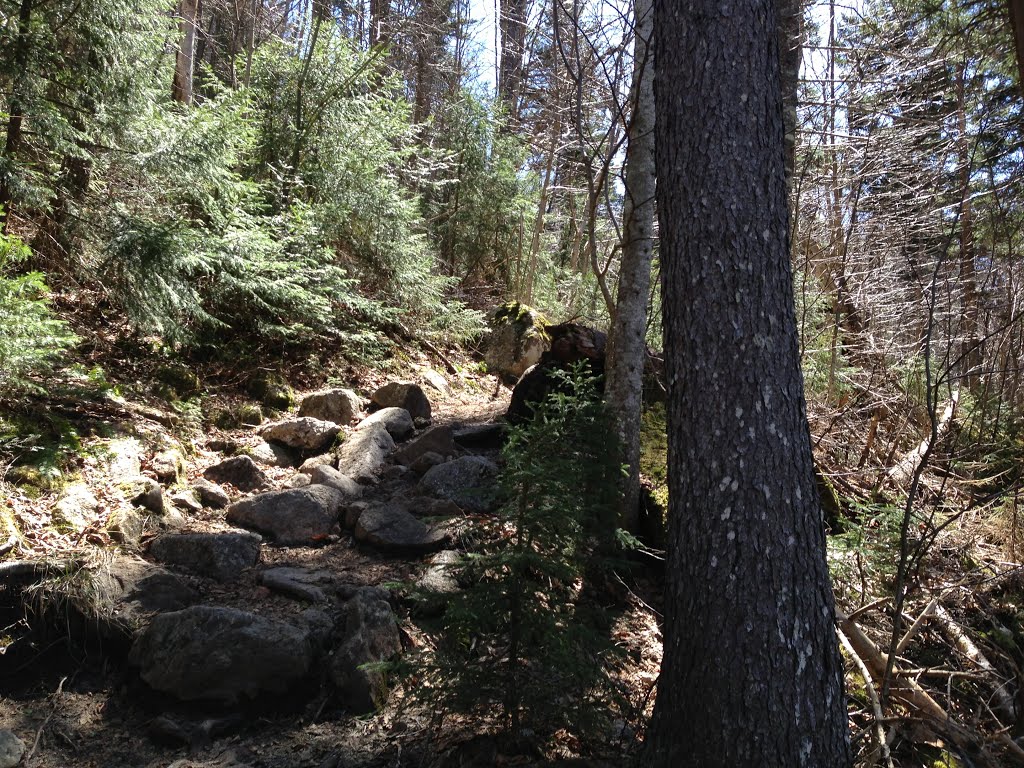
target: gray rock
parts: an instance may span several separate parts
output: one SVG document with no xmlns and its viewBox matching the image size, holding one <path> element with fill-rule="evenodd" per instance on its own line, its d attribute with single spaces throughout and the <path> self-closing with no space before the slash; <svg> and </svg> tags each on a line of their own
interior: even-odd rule
<svg viewBox="0 0 1024 768">
<path fill-rule="evenodd" d="M 372 482 L 375 474 L 395 448 L 395 442 L 384 426 L 378 424 L 369 428 L 356 431 L 337 449 L 338 467 L 341 472 L 359 482 Z"/>
<path fill-rule="evenodd" d="M 290 489 L 304 488 L 312 484 L 311 477 L 308 475 L 299 472 L 295 474 L 284 483 L 284 487 Z"/>
<path fill-rule="evenodd" d="M 186 463 L 185 458 L 181 450 L 177 448 L 170 448 L 156 453 L 150 463 L 150 467 L 160 481 L 167 483 L 177 483 L 185 477 L 186 471 Z"/>
<path fill-rule="evenodd" d="M 362 495 L 363 487 L 348 476 L 328 465 L 322 465 L 315 468 L 309 476 L 310 483 L 326 485 L 340 491 L 347 501 L 356 499 Z"/>
<path fill-rule="evenodd" d="M 25 752 L 25 743 L 11 731 L 5 729 L 0 731 L 0 768 L 13 768 L 19 764 Z"/>
<path fill-rule="evenodd" d="M 453 439 L 457 445 L 470 450 L 495 449 L 499 448 L 504 440 L 507 427 L 504 423 L 486 423 L 484 424 L 459 425 L 453 426 Z"/>
<path fill-rule="evenodd" d="M 313 663 L 313 654 L 308 629 L 230 608 L 206 606 L 196 606 L 184 610 L 157 616 L 145 631 L 137 638 L 130 651 L 129 662 L 139 668 L 141 678 L 155 690 L 171 694 L 184 701 L 206 700 L 230 703 L 264 694 L 285 692 L 307 675 Z"/>
<path fill-rule="evenodd" d="M 386 551 L 420 552 L 431 551 L 442 545 L 446 538 L 445 532 L 431 529 L 404 509 L 394 504 L 385 504 L 371 507 L 360 514 L 354 529 L 355 538 Z"/>
<path fill-rule="evenodd" d="M 105 526 L 106 531 L 113 541 L 128 549 L 139 549 L 141 539 L 146 527 L 146 518 L 133 508 L 119 508 L 108 516 Z"/>
<path fill-rule="evenodd" d="M 82 590 L 69 590 L 70 602 L 102 636 L 129 638 L 140 632 L 152 614 L 179 610 L 196 602 L 200 596 L 180 578 L 163 567 L 132 558 L 120 556 L 87 572 L 85 586 Z"/>
<path fill-rule="evenodd" d="M 291 598 L 302 601 L 314 603 L 326 602 L 327 596 L 323 589 L 316 583 L 323 579 L 319 574 L 298 568 L 283 567 L 266 570 L 260 573 L 258 579 L 259 583 L 271 590 L 279 592 Z"/>
<path fill-rule="evenodd" d="M 459 583 L 451 571 L 461 563 L 462 557 L 459 553 L 451 550 L 446 550 L 438 553 L 430 559 L 430 564 L 416 584 L 422 591 L 435 595 L 449 595 L 459 590 Z"/>
<path fill-rule="evenodd" d="M 122 485 L 127 500 L 133 505 L 142 507 L 157 515 L 163 515 L 165 511 L 165 506 L 162 488 L 155 480 L 142 476 L 123 480 Z"/>
<path fill-rule="evenodd" d="M 427 430 L 423 433 L 397 450 L 394 456 L 395 461 L 410 467 L 416 460 L 428 452 L 432 452 L 444 457 L 452 456 L 457 452 L 453 436 L 453 429 L 449 426 L 438 426 Z"/>
<path fill-rule="evenodd" d="M 366 666 L 390 660 L 402 652 L 397 623 L 390 605 L 377 588 L 360 589 L 345 606 L 343 638 L 332 658 L 330 672 L 333 681 L 350 711 L 361 714 L 374 711 L 385 703 L 389 693 L 384 673 Z"/>
<path fill-rule="evenodd" d="M 406 510 L 418 517 L 446 517 L 461 516 L 465 514 L 464 510 L 456 503 L 448 499 L 439 499 L 427 496 L 415 496 L 405 501 Z"/>
<path fill-rule="evenodd" d="M 374 392 L 371 398 L 372 402 L 382 408 L 397 407 L 406 409 L 414 419 L 419 417 L 431 419 L 431 405 L 429 400 L 421 387 L 413 382 L 390 382 Z"/>
<path fill-rule="evenodd" d="M 307 416 L 341 425 L 349 425 L 360 410 L 361 400 L 351 389 L 333 388 L 311 393 L 302 399 L 299 410 L 299 416 Z"/>
<path fill-rule="evenodd" d="M 87 485 L 81 482 L 74 482 L 65 487 L 52 510 L 53 521 L 60 525 L 67 526 L 78 532 L 85 530 L 96 518 L 99 508 L 99 502 Z"/>
<path fill-rule="evenodd" d="M 295 449 L 291 449 L 283 445 L 272 443 L 262 442 L 243 449 L 243 455 L 248 455 L 263 466 L 282 467 L 289 468 L 297 465 L 299 458 Z"/>
<path fill-rule="evenodd" d="M 176 507 L 188 513 L 196 513 L 202 510 L 203 506 L 194 491 L 184 491 L 172 495 L 170 498 L 171 503 Z"/>
<path fill-rule="evenodd" d="M 244 492 L 250 492 L 267 487 L 269 483 L 269 479 L 250 456 L 241 455 L 229 458 L 207 468 L 203 474 L 206 479 L 213 482 L 230 484 Z"/>
<path fill-rule="evenodd" d="M 451 395 L 451 389 L 446 378 L 440 373 L 433 369 L 428 368 L 421 371 L 422 378 L 426 384 L 444 395 Z"/>
<path fill-rule="evenodd" d="M 143 453 L 142 443 L 136 438 L 132 437 L 113 438 L 105 444 L 100 459 L 106 466 L 107 474 L 116 479 L 135 476 L 141 474 L 141 461 Z"/>
<path fill-rule="evenodd" d="M 306 459 L 299 468 L 299 472 L 305 474 L 310 475 L 317 467 L 324 466 L 333 466 L 337 458 L 333 455 L 328 453 Z"/>
<path fill-rule="evenodd" d="M 311 485 L 304 488 L 265 493 L 233 504 L 228 509 L 226 519 L 232 524 L 254 529 L 272 536 L 279 545 L 311 545 L 322 543 L 330 536 L 340 531 L 338 519 L 344 496 L 337 490 L 324 485 Z"/>
<path fill-rule="evenodd" d="M 227 533 L 194 533 L 161 535 L 151 542 L 149 551 L 157 559 L 165 563 L 183 566 L 194 572 L 223 581 L 228 581 L 245 569 L 255 565 L 259 557 L 262 539 L 259 535 L 248 532 Z"/>
<path fill-rule="evenodd" d="M 412 434 L 415 429 L 413 419 L 407 409 L 395 407 L 388 407 L 377 411 L 366 418 L 356 427 L 356 431 L 370 428 L 381 424 L 396 441 L 403 440 Z"/>
<path fill-rule="evenodd" d="M 329 447 L 341 430 L 338 424 L 306 416 L 288 419 L 266 425 L 259 430 L 258 434 L 269 442 L 277 442 L 289 447 L 309 452 L 317 452 Z"/>
<path fill-rule="evenodd" d="M 410 464 L 410 469 L 418 475 L 422 476 L 433 467 L 438 465 L 444 463 L 445 459 L 443 456 L 432 451 L 428 451 L 417 458 Z"/>
<path fill-rule="evenodd" d="M 346 528 L 353 529 L 358 521 L 359 517 L 372 506 L 367 502 L 359 501 L 348 504 L 344 509 L 344 524 Z"/>
<path fill-rule="evenodd" d="M 495 499 L 495 481 L 499 468 L 492 462 L 479 456 L 466 456 L 436 466 L 427 471 L 421 480 L 418 487 L 421 492 L 454 502 L 467 511 L 476 512 L 487 512 L 493 507 Z"/>
<path fill-rule="evenodd" d="M 200 479 L 194 484 L 193 489 L 202 504 L 207 507 L 218 509 L 226 507 L 230 502 L 230 498 L 226 492 L 218 485 L 205 479 Z"/>
<path fill-rule="evenodd" d="M 545 330 L 545 322 L 542 316 L 530 307 L 516 303 L 510 303 L 500 307 L 492 313 L 489 323 L 492 329 L 484 344 L 484 356 L 488 372 L 498 376 L 508 384 L 514 384 L 532 365 L 537 364 L 549 345 Z"/>
</svg>

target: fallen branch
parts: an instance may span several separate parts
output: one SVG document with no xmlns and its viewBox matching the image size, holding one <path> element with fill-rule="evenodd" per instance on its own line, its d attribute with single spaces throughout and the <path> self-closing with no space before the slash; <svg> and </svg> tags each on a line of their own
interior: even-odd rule
<svg viewBox="0 0 1024 768">
<path fill-rule="evenodd" d="M 907 453 L 892 467 L 885 474 L 876 491 L 880 491 L 887 483 L 902 485 L 911 480 L 916 469 L 932 446 L 930 436 L 922 441 L 917 447 Z M 951 398 L 938 420 L 934 433 L 936 442 L 940 441 L 951 424 L 956 411 L 960 396 L 958 391 L 952 393 Z"/>
<path fill-rule="evenodd" d="M 865 682 L 865 689 L 871 703 L 874 719 L 874 726 L 879 755 L 885 762 L 888 768 L 892 768 L 893 765 L 883 723 L 884 719 L 880 701 L 871 680 L 871 674 L 866 665 L 841 629 L 837 627 L 837 633 L 841 643 L 860 672 Z M 874 763 L 873 758 L 870 764 Z"/>
</svg>

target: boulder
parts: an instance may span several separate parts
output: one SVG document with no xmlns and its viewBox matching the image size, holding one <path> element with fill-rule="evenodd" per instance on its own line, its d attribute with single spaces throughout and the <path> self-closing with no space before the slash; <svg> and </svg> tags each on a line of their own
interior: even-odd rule
<svg viewBox="0 0 1024 768">
<path fill-rule="evenodd" d="M 338 467 L 341 472 L 359 482 L 367 483 L 372 481 L 375 474 L 395 448 L 394 440 L 383 425 L 377 424 L 369 428 L 356 431 L 337 449 Z"/>
<path fill-rule="evenodd" d="M 257 462 L 265 466 L 290 468 L 296 466 L 299 459 L 298 452 L 283 445 L 275 443 L 262 442 L 242 449 L 242 455 L 248 455 Z"/>
<path fill-rule="evenodd" d="M 170 500 L 175 507 L 186 513 L 196 513 L 201 511 L 203 506 L 194 491 L 183 491 L 171 495 Z"/>
<path fill-rule="evenodd" d="M 257 465 L 250 456 L 241 455 L 226 459 L 207 468 L 203 474 L 206 479 L 213 482 L 230 484 L 244 492 L 250 492 L 264 488 L 269 485 L 269 478 Z"/>
<path fill-rule="evenodd" d="M 484 356 L 488 372 L 498 376 L 507 384 L 513 384 L 532 366 L 539 362 L 543 353 L 548 349 L 548 338 L 545 331 L 546 322 L 539 312 L 525 305 L 513 301 L 496 309 L 489 318 L 491 331 L 484 343 Z"/>
<path fill-rule="evenodd" d="M 294 403 L 294 392 L 285 379 L 277 374 L 269 374 L 263 373 L 256 376 L 248 383 L 247 388 L 249 394 L 258 399 L 263 406 L 274 410 L 285 411 L 292 407 Z"/>
<path fill-rule="evenodd" d="M 271 423 L 258 430 L 258 434 L 269 442 L 275 442 L 305 452 L 319 452 L 329 447 L 342 429 L 338 424 L 309 417 L 297 417 Z"/>
<path fill-rule="evenodd" d="M 52 509 L 52 520 L 59 525 L 68 527 L 77 532 L 85 530 L 95 519 L 99 510 L 99 501 L 86 484 L 81 482 L 75 482 L 66 486 Z"/>
<path fill-rule="evenodd" d="M 310 476 L 300 472 L 295 474 L 284 483 L 284 487 L 290 489 L 304 488 L 312 484 Z"/>
<path fill-rule="evenodd" d="M 155 690 L 170 694 L 184 701 L 208 700 L 231 704 L 241 699 L 251 699 L 266 694 L 286 692 L 307 675 L 313 665 L 313 653 L 307 629 L 232 608 L 207 606 L 197 606 L 157 616 L 133 644 L 128 661 L 139 669 L 141 678 Z"/>
<path fill-rule="evenodd" d="M 157 515 L 163 515 L 165 511 L 165 506 L 162 488 L 155 480 L 144 476 L 132 477 L 122 481 L 121 486 L 127 501 L 134 506 L 142 507 Z"/>
<path fill-rule="evenodd" d="M 355 538 L 385 551 L 406 552 L 425 552 L 435 550 L 446 540 L 446 532 L 432 529 L 397 504 L 383 504 L 368 508 L 360 514 L 354 528 Z"/>
<path fill-rule="evenodd" d="M 141 463 L 143 452 L 142 443 L 135 437 L 123 437 L 110 440 L 101 446 L 100 461 L 105 465 L 107 473 L 112 477 L 116 479 L 135 476 L 141 474 Z"/>
<path fill-rule="evenodd" d="M 315 468 L 308 478 L 311 483 L 324 485 L 334 488 L 343 494 L 345 501 L 351 501 L 362 495 L 363 487 L 348 476 L 328 465 L 323 465 Z M 299 473 L 299 477 L 307 477 Z"/>
<path fill-rule="evenodd" d="M 430 368 L 426 368 L 421 371 L 421 375 L 423 380 L 426 384 L 444 395 L 451 395 L 451 389 L 446 378 L 442 374 L 435 370 Z"/>
<path fill-rule="evenodd" d="M 155 454 L 150 462 L 150 466 L 153 472 L 160 481 L 166 483 L 176 483 L 184 479 L 187 469 L 184 455 L 179 448 L 168 448 Z"/>
<path fill-rule="evenodd" d="M 457 452 L 453 436 L 453 429 L 449 426 L 437 426 L 429 429 L 397 450 L 393 458 L 398 462 L 407 466 L 412 466 L 416 460 L 428 452 L 432 452 L 444 457 L 452 456 Z"/>
<path fill-rule="evenodd" d="M 226 507 L 230 502 L 230 498 L 226 492 L 218 485 L 205 479 L 198 479 L 192 488 L 202 504 L 207 507 L 218 509 Z"/>
<path fill-rule="evenodd" d="M 390 382 L 374 392 L 371 398 L 372 402 L 381 408 L 398 407 L 407 410 L 413 419 L 420 418 L 431 419 L 431 405 L 429 400 L 421 387 L 413 382 Z"/>
<path fill-rule="evenodd" d="M 477 452 L 484 450 L 498 450 L 504 442 L 507 426 L 503 423 L 483 423 L 485 424 L 453 425 L 453 439 L 457 446 Z"/>
<path fill-rule="evenodd" d="M 296 600 L 313 603 L 327 602 L 327 596 L 321 584 L 324 580 L 323 572 L 311 571 L 301 568 L 285 567 L 267 569 L 258 575 L 258 582 L 269 589 Z"/>
<path fill-rule="evenodd" d="M 428 451 L 413 461 L 410 465 L 410 469 L 418 475 L 422 476 L 433 467 L 445 462 L 445 457 L 432 451 Z"/>
<path fill-rule="evenodd" d="M 413 418 L 406 409 L 398 407 L 387 407 L 373 413 L 357 425 L 356 431 L 372 428 L 381 424 L 396 441 L 403 440 L 413 433 L 415 429 Z"/>
<path fill-rule="evenodd" d="M 308 458 L 299 466 L 299 472 L 303 474 L 311 475 L 316 468 L 322 466 L 333 466 L 337 458 L 333 455 L 328 453 Z"/>
<path fill-rule="evenodd" d="M 245 569 L 255 565 L 259 557 L 262 539 L 259 535 L 248 532 L 229 532 L 225 533 L 194 533 L 161 535 L 151 542 L 149 549 L 151 555 L 161 562 L 182 566 L 196 573 L 222 581 L 228 581 Z"/>
<path fill-rule="evenodd" d="M 25 752 L 25 743 L 11 731 L 5 729 L 0 731 L 0 768 L 13 768 L 20 763 Z"/>
<path fill-rule="evenodd" d="M 278 544 L 289 546 L 323 544 L 329 536 L 340 532 L 338 516 L 345 497 L 339 490 L 323 485 L 311 485 L 303 488 L 264 493 L 231 505 L 228 509 L 226 519 L 231 524 L 253 529 L 272 536 Z"/>
<path fill-rule="evenodd" d="M 307 416 L 341 425 L 349 425 L 359 412 L 361 405 L 361 399 L 351 389 L 333 388 L 311 393 L 302 399 L 299 410 L 299 416 Z"/>
<path fill-rule="evenodd" d="M 68 597 L 68 603 L 84 620 L 91 629 L 96 629 L 101 636 L 108 638 L 131 638 L 143 628 L 152 614 L 179 610 L 196 602 L 200 596 L 180 578 L 163 567 L 127 556 L 117 556 L 112 560 L 83 573 L 82 582 L 75 580 L 71 586 L 58 586 Z"/>
<path fill-rule="evenodd" d="M 387 681 L 383 672 L 368 666 L 391 660 L 401 652 L 401 642 L 396 619 L 383 591 L 376 588 L 362 588 L 345 605 L 343 639 L 334 653 L 330 669 L 331 678 L 350 712 L 361 714 L 372 712 L 386 702 L 388 695 Z"/>
<path fill-rule="evenodd" d="M 447 605 L 449 596 L 458 591 L 460 586 L 453 572 L 462 564 L 463 556 L 453 550 L 444 550 L 432 557 L 427 568 L 416 583 L 418 602 L 417 609 L 420 614 L 431 615 L 442 613 Z"/>
<path fill-rule="evenodd" d="M 420 481 L 418 488 L 422 493 L 451 501 L 470 512 L 486 512 L 494 507 L 496 495 L 495 481 L 499 468 L 492 462 L 479 456 L 465 456 L 433 467 L 427 471 Z"/>
<path fill-rule="evenodd" d="M 105 529 L 112 540 L 128 549 L 139 549 L 141 539 L 146 527 L 146 518 L 133 508 L 119 508 L 109 515 L 106 522 Z"/>
</svg>

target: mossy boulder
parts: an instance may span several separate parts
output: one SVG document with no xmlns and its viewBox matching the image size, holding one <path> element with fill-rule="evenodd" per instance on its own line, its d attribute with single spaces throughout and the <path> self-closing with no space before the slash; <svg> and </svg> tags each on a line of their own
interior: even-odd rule
<svg viewBox="0 0 1024 768">
<path fill-rule="evenodd" d="M 170 400 L 189 399 L 195 396 L 201 392 L 201 383 L 197 375 L 185 365 L 178 363 L 170 363 L 161 366 L 155 371 L 155 376 L 159 384 L 157 388 L 158 393 L 166 399 Z"/>
<path fill-rule="evenodd" d="M 518 302 L 509 302 L 492 311 L 489 319 L 490 333 L 484 344 L 484 354 L 488 372 L 500 377 L 507 383 L 511 384 L 518 380 L 528 368 L 539 362 L 542 355 L 550 346 L 546 330 L 548 322 L 538 311 Z"/>
<path fill-rule="evenodd" d="M 284 378 L 279 374 L 261 374 L 251 379 L 247 388 L 250 395 L 257 399 L 264 407 L 279 411 L 287 411 L 295 405 L 295 395 L 294 391 Z"/>
</svg>

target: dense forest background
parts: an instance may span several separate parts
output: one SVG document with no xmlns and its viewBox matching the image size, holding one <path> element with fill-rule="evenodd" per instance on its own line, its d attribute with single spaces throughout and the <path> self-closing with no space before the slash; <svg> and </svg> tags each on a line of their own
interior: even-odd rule
<svg viewBox="0 0 1024 768">
<path fill-rule="evenodd" d="M 222 397 L 250 389 L 252 371 L 272 372 L 302 389 L 393 366 L 409 349 L 428 354 L 454 375 L 486 372 L 474 355 L 496 306 L 518 301 L 549 320 L 610 330 L 624 310 L 636 238 L 652 243 L 639 298 L 648 370 L 657 372 L 663 355 L 657 233 L 635 234 L 647 202 L 630 194 L 655 175 L 651 157 L 637 154 L 646 99 L 636 38 L 647 5 L 592 0 L 500 0 L 494 10 L 468 0 L 136 0 L 0 0 L 0 498 L 11 500 L 0 519 L 27 551 L 38 531 L 26 536 L 18 503 L 51 504 L 74 471 L 83 440 L 69 411 L 107 392 L 156 400 L 191 430 L 238 426 L 246 419 L 224 414 Z M 801 52 L 800 78 L 784 99 L 797 116 L 787 135 L 792 264 L 803 374 L 847 671 L 855 749 L 865 765 L 982 765 L 1020 759 L 1024 723 L 1016 679 L 1024 659 L 1020 497 L 1024 451 L 1024 261 L 1024 107 L 1010 6 L 998 1 L 807 3 L 783 48 Z M 635 450 L 647 513 L 657 519 L 665 507 L 665 411 L 651 377 Z M 664 539 L 657 526 L 641 531 L 645 556 L 656 560 Z M 913 730 L 920 718 L 952 722 L 942 739 Z M 642 729 L 652 695 L 650 686 L 625 718 Z M 529 479 L 546 470 L 513 462 Z"/>
</svg>

